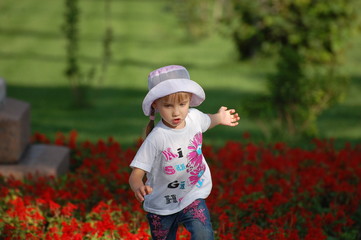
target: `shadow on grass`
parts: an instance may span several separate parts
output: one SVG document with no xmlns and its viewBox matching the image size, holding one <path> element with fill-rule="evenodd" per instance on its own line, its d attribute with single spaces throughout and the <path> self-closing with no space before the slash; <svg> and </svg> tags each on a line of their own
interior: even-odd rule
<svg viewBox="0 0 361 240">
<path fill-rule="evenodd" d="M 351 82 L 353 87 L 358 88 L 360 91 L 361 89 L 361 76 L 359 75 L 354 75 L 350 77 Z"/>
<path fill-rule="evenodd" d="M 72 96 L 69 88 L 65 87 L 49 88 L 51 87 L 28 87 L 8 86 L 8 96 L 31 103 L 32 131 L 46 134 L 48 137 L 53 138 L 57 132 L 62 132 L 67 133 L 75 128 L 79 134 L 79 140 L 88 140 L 95 141 L 99 139 L 105 139 L 113 135 L 121 143 L 129 143 L 141 135 L 142 129 L 142 125 L 146 124 L 145 120 L 139 107 L 144 93 L 133 89 L 94 89 L 89 92 L 89 97 L 93 106 L 88 108 L 78 109 L 72 107 Z"/>
<path fill-rule="evenodd" d="M 94 141 L 112 136 L 118 141 L 127 146 L 132 145 L 138 138 L 143 136 L 144 129 L 149 119 L 143 115 L 141 107 L 142 102 L 146 92 L 136 89 L 101 88 L 92 89 L 89 95 L 94 106 L 84 109 L 75 109 L 71 107 L 71 95 L 70 90 L 66 87 L 22 87 L 9 85 L 8 88 L 8 96 L 31 103 L 32 129 L 33 132 L 41 132 L 53 139 L 57 131 L 66 133 L 74 129 L 78 131 L 80 140 L 84 140 L 88 139 Z M 245 95 L 236 91 L 229 89 L 222 90 L 206 90 L 207 94 L 207 100 L 201 105 L 199 109 L 205 112 L 216 113 L 221 105 L 232 107 L 237 109 Z M 235 128 L 220 126 L 209 131 L 209 142 L 221 144 L 228 140 L 240 140 L 244 131 L 256 132 L 256 135 L 261 135 L 257 130 L 257 126 L 253 126 L 244 119 L 245 123 Z"/>
<path fill-rule="evenodd" d="M 144 128 L 149 120 L 142 113 L 141 105 L 146 92 L 138 89 L 100 88 L 93 89 L 88 93 L 94 106 L 84 109 L 75 109 L 71 107 L 71 96 L 70 89 L 66 87 L 26 87 L 9 85 L 8 90 L 8 96 L 31 103 L 32 131 L 46 134 L 49 138 L 54 139 L 56 132 L 67 133 L 74 129 L 79 132 L 79 141 L 105 139 L 112 136 L 125 147 L 133 146 L 138 139 L 143 136 Z M 321 127 L 321 136 L 335 137 L 342 144 L 346 141 L 353 143 L 359 143 L 360 138 L 352 133 L 361 133 L 360 116 L 355 106 L 344 105 L 328 110 L 320 119 L 319 124 L 323 124 L 327 127 Z M 242 117 L 240 124 L 235 128 L 220 126 L 205 132 L 205 143 L 218 147 L 223 146 L 227 140 L 244 141 L 243 134 L 249 132 L 255 142 L 268 141 L 259 126 L 253 120 Z M 205 89 L 208 98 L 199 108 L 202 112 L 215 113 L 222 105 L 231 108 L 235 108 L 238 112 L 242 112 L 242 102 L 253 97 L 252 94 L 230 89 Z M 346 130 L 350 132 L 350 137 L 341 133 Z M 331 136 L 330 132 L 334 131 L 335 136 Z"/>
</svg>

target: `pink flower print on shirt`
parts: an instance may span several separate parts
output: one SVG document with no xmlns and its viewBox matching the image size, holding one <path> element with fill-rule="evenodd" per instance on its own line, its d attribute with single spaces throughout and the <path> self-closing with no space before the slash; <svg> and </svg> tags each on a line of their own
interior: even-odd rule
<svg viewBox="0 0 361 240">
<path fill-rule="evenodd" d="M 172 153 L 170 148 L 165 149 L 167 150 L 162 151 L 162 153 L 164 156 L 167 162 L 168 161 L 169 161 L 173 159 L 173 158 L 177 158 L 178 156 L 178 154 Z"/>
<path fill-rule="evenodd" d="M 203 176 L 204 173 L 206 168 L 205 166 L 206 165 L 202 163 L 191 171 L 190 172 L 191 176 L 188 178 L 189 182 L 190 185 L 194 185 L 198 183 L 199 179 Z"/>
<path fill-rule="evenodd" d="M 202 150 L 202 133 L 200 132 L 194 136 L 193 140 L 190 141 L 190 146 L 189 144 L 188 148 L 190 151 L 187 156 L 187 158 L 189 161 L 187 165 L 187 172 L 189 172 L 191 171 L 198 166 L 202 164 L 203 159 Z"/>
</svg>

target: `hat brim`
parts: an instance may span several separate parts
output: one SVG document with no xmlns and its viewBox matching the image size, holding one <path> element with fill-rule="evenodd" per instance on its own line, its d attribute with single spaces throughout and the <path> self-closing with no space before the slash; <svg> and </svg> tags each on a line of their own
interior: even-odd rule
<svg viewBox="0 0 361 240">
<path fill-rule="evenodd" d="M 190 102 L 191 107 L 199 106 L 205 99 L 205 93 L 203 89 L 199 84 L 192 80 L 186 79 L 171 79 L 162 82 L 158 84 L 149 91 L 145 97 L 142 105 L 143 111 L 146 116 L 150 116 L 151 107 L 152 103 L 156 100 L 162 97 L 178 92 L 187 92 L 192 93 L 192 98 Z"/>
</svg>

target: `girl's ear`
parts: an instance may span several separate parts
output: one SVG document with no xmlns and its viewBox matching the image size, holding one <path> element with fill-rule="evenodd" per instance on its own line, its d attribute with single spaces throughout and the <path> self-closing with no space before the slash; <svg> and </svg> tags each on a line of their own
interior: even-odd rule
<svg viewBox="0 0 361 240">
<path fill-rule="evenodd" d="M 153 102 L 151 106 L 153 109 L 156 109 L 156 102 Z"/>
</svg>

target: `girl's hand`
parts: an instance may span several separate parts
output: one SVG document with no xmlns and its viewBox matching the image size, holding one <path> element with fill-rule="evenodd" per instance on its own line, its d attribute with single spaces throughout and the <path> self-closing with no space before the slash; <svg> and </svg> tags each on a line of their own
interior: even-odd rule
<svg viewBox="0 0 361 240">
<path fill-rule="evenodd" d="M 140 187 L 134 191 L 136 199 L 141 202 L 145 201 L 144 200 L 144 196 L 145 196 L 152 193 L 153 189 L 150 186 L 144 185 Z"/>
<path fill-rule="evenodd" d="M 138 168 L 134 168 L 131 173 L 129 179 L 129 183 L 132 190 L 134 191 L 136 199 L 141 202 L 145 201 L 144 200 L 144 196 L 148 194 L 151 194 L 153 190 L 150 186 L 144 185 L 143 179 L 146 173 L 144 170 Z"/>
<path fill-rule="evenodd" d="M 218 112 L 219 116 L 219 124 L 225 125 L 228 126 L 237 126 L 240 119 L 240 118 L 236 112 L 235 109 L 231 109 L 227 110 L 227 107 L 222 106 L 219 110 Z"/>
<path fill-rule="evenodd" d="M 212 128 L 217 125 L 222 124 L 220 125 L 233 126 L 237 126 L 240 119 L 240 118 L 234 109 L 231 109 L 227 110 L 227 107 L 222 106 L 218 111 L 216 114 L 208 114 L 211 119 L 211 123 L 209 127 L 210 128 Z"/>
</svg>

